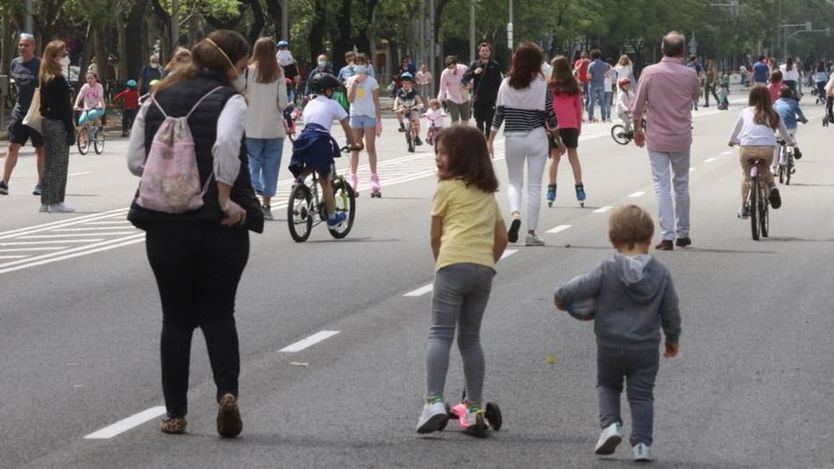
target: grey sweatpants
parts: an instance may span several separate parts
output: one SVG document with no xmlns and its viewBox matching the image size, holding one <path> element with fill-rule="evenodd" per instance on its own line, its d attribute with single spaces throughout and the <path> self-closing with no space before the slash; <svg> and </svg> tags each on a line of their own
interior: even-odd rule
<svg viewBox="0 0 834 469">
<path fill-rule="evenodd" d="M 480 341 L 480 330 L 481 322 L 488 300 L 495 271 L 488 267 L 476 264 L 464 263 L 451 265 L 438 270 L 435 276 L 432 305 L 432 323 L 429 336 L 426 356 L 427 376 L 427 397 L 443 396 L 449 361 L 450 349 L 455 336 L 456 325 L 458 325 L 458 344 L 462 357 L 468 400 L 481 403 L 485 369 L 485 363 Z"/>
<path fill-rule="evenodd" d="M 598 370 L 598 381 L 597 385 L 600 425 L 603 429 L 614 423 L 622 424 L 621 413 L 621 394 L 623 390 L 623 378 L 627 379 L 627 399 L 630 406 L 632 418 L 632 429 L 630 440 L 632 446 L 641 443 L 651 446 L 653 430 L 653 390 L 659 366 L 659 349 L 630 350 L 598 346 L 597 366 Z"/>
</svg>

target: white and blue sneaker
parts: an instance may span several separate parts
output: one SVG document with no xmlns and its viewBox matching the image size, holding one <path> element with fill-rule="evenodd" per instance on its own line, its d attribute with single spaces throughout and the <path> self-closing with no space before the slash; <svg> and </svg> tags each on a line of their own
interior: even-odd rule
<svg viewBox="0 0 834 469">
<path fill-rule="evenodd" d="M 445 404 L 442 397 L 436 397 L 428 401 L 425 405 L 417 423 L 417 433 L 423 434 L 438 431 L 445 427 L 449 419 Z"/>
<path fill-rule="evenodd" d="M 600 455 L 610 455 L 614 453 L 617 446 L 623 441 L 623 436 L 622 425 L 619 423 L 614 423 L 603 429 L 596 446 L 595 450 L 595 454 Z"/>
<path fill-rule="evenodd" d="M 639 443 L 633 446 L 632 450 L 633 454 L 633 461 L 638 462 L 649 462 L 653 461 L 651 447 L 643 443 Z"/>
<path fill-rule="evenodd" d="M 336 212 L 329 216 L 327 222 L 328 228 L 333 229 L 337 228 L 339 225 L 347 219 L 347 215 L 343 212 Z"/>
</svg>

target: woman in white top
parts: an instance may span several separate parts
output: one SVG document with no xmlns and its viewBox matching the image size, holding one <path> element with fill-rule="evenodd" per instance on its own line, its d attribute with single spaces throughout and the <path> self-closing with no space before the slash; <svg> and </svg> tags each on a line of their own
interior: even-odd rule
<svg viewBox="0 0 834 469">
<path fill-rule="evenodd" d="M 283 111 L 288 105 L 287 91 L 283 70 L 277 62 L 275 42 L 270 38 L 264 37 L 255 42 L 253 55 L 246 74 L 246 96 L 248 104 L 245 127 L 246 135 L 246 145 L 249 161 L 252 184 L 255 190 L 262 198 L 262 206 L 265 219 L 272 220 L 271 199 L 276 194 L 279 168 L 282 156 L 284 139 L 286 135 L 285 121 L 283 117 Z"/>
<path fill-rule="evenodd" d="M 738 214 L 739 218 L 745 219 L 749 217 L 750 208 L 746 203 L 749 190 L 750 171 L 751 167 L 749 160 L 754 159 L 761 159 L 767 163 L 758 166 L 770 188 L 770 203 L 775 210 L 781 206 L 781 198 L 770 169 L 774 156 L 774 150 L 778 145 L 774 132 L 778 132 L 790 147 L 797 143 L 787 130 L 778 113 L 773 109 L 768 88 L 761 86 L 757 86 L 751 89 L 749 97 L 749 107 L 745 108 L 739 116 L 729 142 L 729 146 L 740 145 L 739 159 L 743 172 L 741 199 L 741 206 Z"/>
<path fill-rule="evenodd" d="M 375 140 L 382 132 L 380 97 L 379 85 L 376 79 L 369 74 L 368 61 L 364 53 L 355 54 L 354 63 L 354 75 L 347 79 L 346 84 L 350 106 L 350 125 L 355 143 L 361 143 L 363 138 L 368 155 L 372 186 L 378 190 L 377 161 L 377 155 L 375 147 Z M 349 182 L 356 193 L 358 187 L 358 178 L 357 174 L 359 159 L 359 150 L 351 151 L 351 168 Z"/>
<path fill-rule="evenodd" d="M 543 57 L 542 49 L 532 43 L 522 43 L 513 55 L 512 67 L 507 77 L 501 82 L 496 101 L 496 111 L 488 142 L 489 153 L 494 155 L 493 142 L 503 123 L 505 138 L 505 152 L 509 183 L 508 190 L 512 219 L 508 235 L 509 242 L 518 241 L 518 232 L 521 225 L 521 211 L 524 166 L 526 161 L 528 174 L 527 201 L 528 230 L 525 242 L 525 246 L 543 246 L 545 242 L 536 234 L 542 197 L 541 186 L 549 151 L 548 131 L 552 134 L 558 154 L 564 153 L 564 147 L 560 141 L 551 93 L 541 72 Z"/>
<path fill-rule="evenodd" d="M 793 58 L 791 57 L 787 57 L 786 62 L 779 67 L 782 72 L 783 78 L 783 84 L 792 89 L 796 93 L 798 89 L 798 83 L 800 79 L 800 75 Z"/>
<path fill-rule="evenodd" d="M 616 66 L 614 68 L 616 75 L 614 78 L 614 83 L 618 83 L 620 79 L 624 78 L 628 78 L 630 83 L 636 83 L 633 72 L 633 66 L 631 61 L 627 54 L 623 54 L 619 59 Z M 617 92 L 619 95 L 619 87 L 617 87 Z"/>
</svg>

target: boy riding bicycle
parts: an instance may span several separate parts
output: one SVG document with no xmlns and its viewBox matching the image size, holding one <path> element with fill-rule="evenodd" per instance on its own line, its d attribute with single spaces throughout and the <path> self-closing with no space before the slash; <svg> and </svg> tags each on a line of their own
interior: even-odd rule
<svg viewBox="0 0 834 469">
<path fill-rule="evenodd" d="M 424 107 L 423 100 L 413 88 L 413 77 L 410 72 L 405 72 L 400 77 L 402 87 L 397 91 L 393 108 L 400 125 L 399 132 L 405 132 L 404 117 L 409 120 L 414 132 L 416 145 L 423 145 L 419 137 L 420 127 L 419 115 L 414 114 L 412 111 L 416 110 L 418 111 Z"/>
<path fill-rule="evenodd" d="M 785 127 L 790 135 L 795 138 L 799 121 L 805 125 L 808 121 L 801 109 L 795 93 L 791 88 L 784 86 L 780 89 L 780 97 L 774 104 L 774 109 L 778 114 Z M 771 171 L 777 174 L 779 165 L 784 164 L 778 157 L 773 160 Z M 794 159 L 801 159 L 801 153 L 794 144 Z M 777 149 L 777 156 L 780 154 Z"/>
<path fill-rule="evenodd" d="M 339 121 L 345 133 L 350 150 L 361 150 L 363 146 L 352 143 L 348 114 L 338 102 L 332 99 L 334 92 L 341 87 L 336 76 L 325 73 L 318 73 L 310 80 L 310 87 L 313 97 L 304 109 L 303 117 L 305 126 L 293 145 L 293 154 L 289 169 L 299 182 L 314 171 L 318 174 L 327 213 L 327 223 L 329 228 L 335 228 L 347 218 L 345 213 L 335 211 L 335 202 L 330 173 L 335 155 L 339 154 L 339 145 L 331 135 L 330 130 L 333 120 Z"/>
</svg>

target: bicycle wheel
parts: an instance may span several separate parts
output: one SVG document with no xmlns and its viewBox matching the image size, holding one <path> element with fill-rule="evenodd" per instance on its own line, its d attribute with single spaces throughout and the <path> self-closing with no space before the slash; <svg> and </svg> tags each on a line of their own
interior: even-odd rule
<svg viewBox="0 0 834 469">
<path fill-rule="evenodd" d="M 308 187 L 304 184 L 298 184 L 293 187 L 288 201 L 287 212 L 288 225 L 290 234 L 294 241 L 298 242 L 302 242 L 307 240 L 311 232 L 313 224 L 313 214 L 311 213 L 312 203 L 312 195 Z"/>
<path fill-rule="evenodd" d="M 100 127 L 96 132 L 93 144 L 94 144 L 94 150 L 97 155 L 101 155 L 103 153 L 105 140 L 104 129 Z"/>
<path fill-rule="evenodd" d="M 759 198 L 760 199 L 759 206 L 759 218 L 760 230 L 762 237 L 767 238 L 769 235 L 769 204 L 768 199 L 766 196 L 766 190 L 763 186 L 761 189 L 762 191 Z"/>
<path fill-rule="evenodd" d="M 410 122 L 409 122 L 406 127 L 405 137 L 406 137 L 408 152 L 413 153 L 415 152 L 415 147 L 413 135 L 413 129 Z"/>
<path fill-rule="evenodd" d="M 355 195 L 352 187 L 347 183 L 343 177 L 340 176 L 333 181 L 333 187 L 335 202 L 335 211 L 347 214 L 347 219 L 335 228 L 328 228 L 331 235 L 336 239 L 341 239 L 347 236 L 351 230 L 354 222 L 355 214 Z"/>
<path fill-rule="evenodd" d="M 759 199 L 760 192 L 759 191 L 759 182 L 758 176 L 751 179 L 750 186 L 750 192 L 749 196 L 750 202 L 750 210 L 751 232 L 753 240 L 760 240 L 759 223 L 759 208 L 758 206 L 760 202 Z"/>
<path fill-rule="evenodd" d="M 611 129 L 611 135 L 615 142 L 621 145 L 626 145 L 630 143 L 630 139 L 626 135 L 624 130 L 624 126 L 620 124 L 614 124 Z"/>
<path fill-rule="evenodd" d="M 78 131 L 76 138 L 76 145 L 78 150 L 81 155 L 86 155 L 89 149 L 90 144 L 89 139 L 89 129 L 86 127 L 81 127 Z"/>
<path fill-rule="evenodd" d="M 790 185 L 791 177 L 792 173 L 794 170 L 794 163 L 792 155 L 788 155 L 786 168 L 785 169 L 785 185 Z"/>
</svg>

